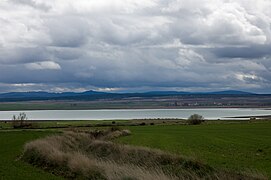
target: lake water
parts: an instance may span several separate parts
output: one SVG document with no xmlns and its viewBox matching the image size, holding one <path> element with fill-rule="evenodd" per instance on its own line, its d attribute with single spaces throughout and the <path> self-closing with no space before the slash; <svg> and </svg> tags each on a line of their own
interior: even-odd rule
<svg viewBox="0 0 271 180">
<path fill-rule="evenodd" d="M 52 110 L 30 111 L 0 111 L 0 120 L 11 120 L 13 115 L 17 115 L 21 112 L 25 112 L 27 115 L 29 120 L 102 120 L 125 119 L 130 119 L 163 118 L 187 118 L 191 115 L 196 113 L 201 115 L 205 117 L 205 119 L 228 119 L 224 117 L 248 116 L 271 115 L 271 110 L 242 108 L 214 108 L 210 109 L 140 109 L 126 110 L 122 109 L 118 110 Z"/>
</svg>

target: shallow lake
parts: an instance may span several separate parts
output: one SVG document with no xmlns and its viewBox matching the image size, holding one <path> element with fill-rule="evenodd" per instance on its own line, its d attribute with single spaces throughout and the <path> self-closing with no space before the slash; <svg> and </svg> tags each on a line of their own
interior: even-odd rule
<svg viewBox="0 0 271 180">
<path fill-rule="evenodd" d="M 25 112 L 29 120 L 102 120 L 125 119 L 130 119 L 163 118 L 187 118 L 191 115 L 196 113 L 201 115 L 205 117 L 205 119 L 228 119 L 225 117 L 248 116 L 252 116 L 271 115 L 271 110 L 258 109 L 242 108 L 209 108 L 207 109 L 136 109 L 128 110 L 124 109 L 114 110 L 51 110 L 29 111 L 0 111 L 0 120 L 11 120 L 13 115 L 17 115 L 21 112 Z M 233 117 L 229 119 L 234 119 Z"/>
</svg>

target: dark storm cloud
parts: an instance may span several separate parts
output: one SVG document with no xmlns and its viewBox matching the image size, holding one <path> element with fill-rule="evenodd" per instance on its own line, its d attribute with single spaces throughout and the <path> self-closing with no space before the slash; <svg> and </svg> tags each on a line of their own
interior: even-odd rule
<svg viewBox="0 0 271 180">
<path fill-rule="evenodd" d="M 14 48 L 0 48 L 0 64 L 16 64 L 32 62 L 49 59 L 50 57 L 50 56 L 47 52 L 46 54 L 46 49 L 41 47 L 18 47 Z"/>
<path fill-rule="evenodd" d="M 261 58 L 271 56 L 271 44 L 266 44 L 268 45 L 254 45 L 246 47 L 229 47 L 212 49 L 211 51 L 217 56 L 220 58 L 245 58 L 250 59 Z"/>
<path fill-rule="evenodd" d="M 271 27 L 271 2 L 262 0 L 257 1 L 247 0 L 172 0 L 168 1 L 162 0 L 117 0 L 111 1 L 105 0 L 95 1 L 79 0 L 75 1 L 69 0 L 5 0 L 0 2 L 0 91 L 21 90 L 41 90 L 62 91 L 96 89 L 101 90 L 145 90 L 159 89 L 190 90 L 237 89 L 257 91 L 262 92 L 270 88 L 271 80 Z"/>
<path fill-rule="evenodd" d="M 57 48 L 59 47 L 54 47 L 50 49 L 50 51 L 54 56 L 56 58 L 62 60 L 71 60 L 80 58 L 80 57 L 85 55 L 86 52 L 82 50 L 79 49 L 81 48 L 69 48 L 66 47 L 62 48 L 64 47 Z"/>
</svg>

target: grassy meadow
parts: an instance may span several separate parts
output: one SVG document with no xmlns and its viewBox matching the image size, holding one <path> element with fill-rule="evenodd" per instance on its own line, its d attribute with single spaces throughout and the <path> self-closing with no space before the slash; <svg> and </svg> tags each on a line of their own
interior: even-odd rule
<svg viewBox="0 0 271 180">
<path fill-rule="evenodd" d="M 59 121 L 55 120 L 41 121 L 37 121 L 33 120 L 35 121 L 24 121 L 27 123 L 31 123 L 31 128 L 40 129 L 62 128 L 76 127 L 80 127 L 97 126 L 107 126 L 112 125 L 112 121 L 108 120 L 74 120 L 76 121 L 70 120 L 63 120 Z M 13 129 L 13 122 L 11 121 L 0 121 L 0 129 L 7 130 Z M 120 123 L 125 125 L 126 124 L 132 122 L 128 120 L 114 120 L 114 123 Z"/>
<path fill-rule="evenodd" d="M 158 126 L 130 127 L 129 128 L 133 134 L 131 136 L 123 137 L 117 140 L 118 142 L 126 144 L 143 146 L 155 148 L 182 155 L 190 156 L 207 163 L 213 167 L 219 167 L 229 169 L 245 171 L 258 171 L 268 175 L 271 179 L 271 122 L 263 122 L 261 123 L 234 123 L 195 125 L 197 126 L 180 125 Z"/>
<path fill-rule="evenodd" d="M 271 121 L 237 122 L 239 121 L 208 121 L 200 125 L 184 125 L 181 120 L 179 124 L 176 120 L 163 124 L 158 124 L 155 120 L 153 125 L 146 121 L 146 125 L 131 125 L 126 121 L 116 121 L 115 125 L 122 124 L 121 129 L 129 129 L 132 133 L 131 135 L 118 138 L 113 141 L 123 144 L 148 147 L 163 150 L 163 151 L 194 159 L 198 162 L 202 162 L 218 169 L 227 169 L 232 171 L 253 173 L 258 172 L 264 174 L 271 179 Z M 101 121 L 78 121 L 80 122 L 73 121 L 65 122 L 56 121 L 52 122 L 38 122 L 39 126 L 45 129 L 39 130 L 13 130 L 9 124 L 2 122 L 2 130 L 0 127 L 0 179 L 62 179 L 44 171 L 40 168 L 31 165 L 18 159 L 22 154 L 24 144 L 33 140 L 57 133 L 63 129 L 59 129 L 58 131 L 46 128 L 61 124 L 67 123 L 69 129 L 85 129 L 83 130 L 97 129 L 97 127 L 72 127 L 79 125 L 101 123 Z M 111 121 L 103 123 L 112 125 Z"/>
<path fill-rule="evenodd" d="M 37 180 L 35 179 L 43 180 L 59 180 L 63 178 L 57 177 L 38 168 L 36 168 L 27 163 L 18 160 L 23 150 L 23 147 L 25 143 L 35 139 L 44 137 L 55 132 L 51 131 L 10 131 L 8 132 L 0 131 L 0 180 Z"/>
</svg>

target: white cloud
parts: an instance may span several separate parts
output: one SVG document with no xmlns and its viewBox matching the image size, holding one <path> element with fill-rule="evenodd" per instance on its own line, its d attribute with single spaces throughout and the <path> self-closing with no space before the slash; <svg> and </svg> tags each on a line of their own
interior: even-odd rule
<svg viewBox="0 0 271 180">
<path fill-rule="evenodd" d="M 238 80 L 245 81 L 249 79 L 250 80 L 256 80 L 260 78 L 258 77 L 254 74 L 243 74 L 239 73 L 241 74 L 236 74 L 236 77 Z"/>
<path fill-rule="evenodd" d="M 53 61 L 41 61 L 43 62 L 29 63 L 25 65 L 28 69 L 33 70 L 60 70 L 61 68 L 61 66 L 57 63 Z"/>
<path fill-rule="evenodd" d="M 141 87 L 156 88 L 180 88 L 193 89 L 227 88 L 238 89 L 240 81 L 258 89 L 264 89 L 271 84 L 271 47 L 271 11 L 271 1 L 261 0 L 168 0 L 101 0 L 97 1 L 81 0 L 2 0 L 0 6 L 0 83 L 12 84 L 41 83 L 48 86 L 54 86 L 57 91 L 65 88 L 63 84 L 75 84 L 81 88 L 134 88 L 140 89 Z M 25 71 L 25 68 L 32 70 L 62 70 L 60 71 Z M 258 78 L 249 77 L 250 73 Z M 70 85 L 67 89 L 76 89 Z M 54 61 L 43 61 L 48 59 Z"/>
</svg>

